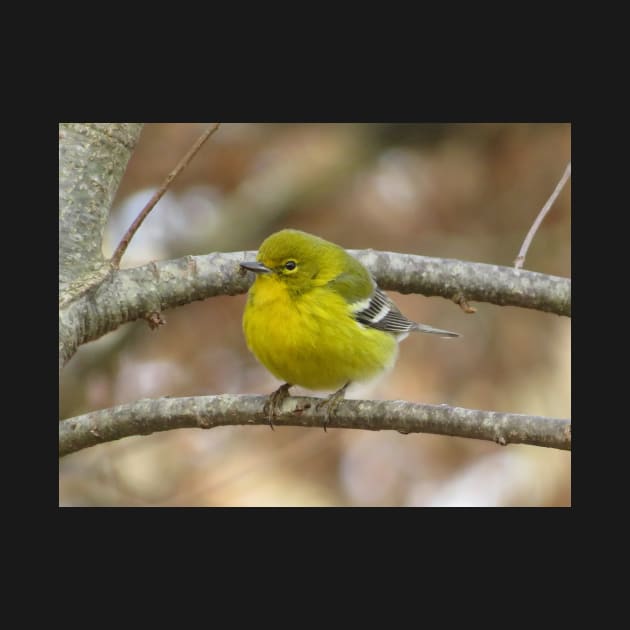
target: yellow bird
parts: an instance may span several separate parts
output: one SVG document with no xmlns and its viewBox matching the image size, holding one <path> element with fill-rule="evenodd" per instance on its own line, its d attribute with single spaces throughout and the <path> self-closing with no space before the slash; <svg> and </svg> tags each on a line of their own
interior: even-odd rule
<svg viewBox="0 0 630 630">
<path fill-rule="evenodd" d="M 411 332 L 417 331 L 448 337 L 459 337 L 456 333 L 413 322 L 404 316 L 389 297 L 379 289 L 368 270 L 342 247 L 318 237 L 298 230 L 286 229 L 271 235 L 261 244 L 256 261 L 240 263 L 241 267 L 256 274 L 256 278 L 249 292 L 243 319 L 243 330 L 248 347 L 260 362 L 277 378 L 286 382 L 269 397 L 270 422 L 278 406 L 287 395 L 290 387 L 296 385 L 315 390 L 338 390 L 322 404 L 327 404 L 326 423 L 351 382 L 368 380 L 393 367 L 398 353 L 398 343 Z"/>
</svg>

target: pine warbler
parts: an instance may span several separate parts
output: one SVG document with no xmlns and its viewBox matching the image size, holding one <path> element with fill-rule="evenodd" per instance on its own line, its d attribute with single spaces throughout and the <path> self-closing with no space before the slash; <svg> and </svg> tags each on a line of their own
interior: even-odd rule
<svg viewBox="0 0 630 630">
<path fill-rule="evenodd" d="M 391 368 L 396 360 L 399 342 L 413 330 L 452 338 L 460 335 L 408 320 L 385 293 L 380 290 L 366 268 L 340 246 L 302 231 L 286 229 L 270 235 L 260 246 L 256 262 L 239 263 L 243 268 L 256 273 L 256 278 L 249 292 L 243 319 L 243 329 L 248 347 L 260 362 L 276 377 L 286 383 L 271 394 L 267 409 L 271 426 L 275 412 L 291 386 L 296 385 L 315 390 L 338 390 L 328 399 L 319 405 L 327 404 L 326 423 L 351 382 L 368 380 Z"/>
</svg>

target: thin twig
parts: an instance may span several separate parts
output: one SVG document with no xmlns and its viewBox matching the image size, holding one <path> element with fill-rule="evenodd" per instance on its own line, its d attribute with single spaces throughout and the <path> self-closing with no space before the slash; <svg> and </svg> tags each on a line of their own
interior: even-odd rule
<svg viewBox="0 0 630 630">
<path fill-rule="evenodd" d="M 516 269 L 522 268 L 530 245 L 540 225 L 556 199 L 562 190 L 571 173 L 571 162 L 569 162 L 562 176 L 555 189 L 540 212 L 530 229 L 524 241 L 514 264 Z"/>
<path fill-rule="evenodd" d="M 131 240 L 146 217 L 168 189 L 173 181 L 188 164 L 206 141 L 218 128 L 221 123 L 215 123 L 215 125 L 208 128 L 197 140 L 188 152 L 165 179 L 161 186 L 152 197 L 139 214 L 120 241 L 111 259 L 111 264 L 115 269 L 119 268 L 120 262 Z"/>
</svg>

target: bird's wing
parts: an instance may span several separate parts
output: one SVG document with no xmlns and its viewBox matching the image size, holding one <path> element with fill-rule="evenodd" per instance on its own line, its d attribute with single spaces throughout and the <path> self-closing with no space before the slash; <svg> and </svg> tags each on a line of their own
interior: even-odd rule
<svg viewBox="0 0 630 630">
<path fill-rule="evenodd" d="M 383 331 L 395 333 L 403 333 L 415 329 L 416 323 L 408 319 L 402 314 L 394 303 L 386 294 L 376 287 L 369 299 L 357 305 L 358 310 L 354 313 L 354 318 L 360 323 Z"/>
<path fill-rule="evenodd" d="M 398 335 L 414 331 L 436 334 L 447 337 L 457 337 L 459 334 L 414 322 L 406 318 L 400 311 L 392 300 L 376 286 L 374 291 L 368 300 L 356 303 L 354 317 L 357 322 L 373 328 Z"/>
</svg>

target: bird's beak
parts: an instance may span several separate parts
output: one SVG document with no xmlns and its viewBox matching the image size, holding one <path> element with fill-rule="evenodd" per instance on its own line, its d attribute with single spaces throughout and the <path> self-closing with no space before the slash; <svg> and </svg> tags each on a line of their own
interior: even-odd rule
<svg viewBox="0 0 630 630">
<path fill-rule="evenodd" d="M 255 273 L 269 273 L 273 271 L 263 264 L 256 261 L 252 262 L 243 262 L 239 263 L 242 268 L 246 269 Z"/>
</svg>

